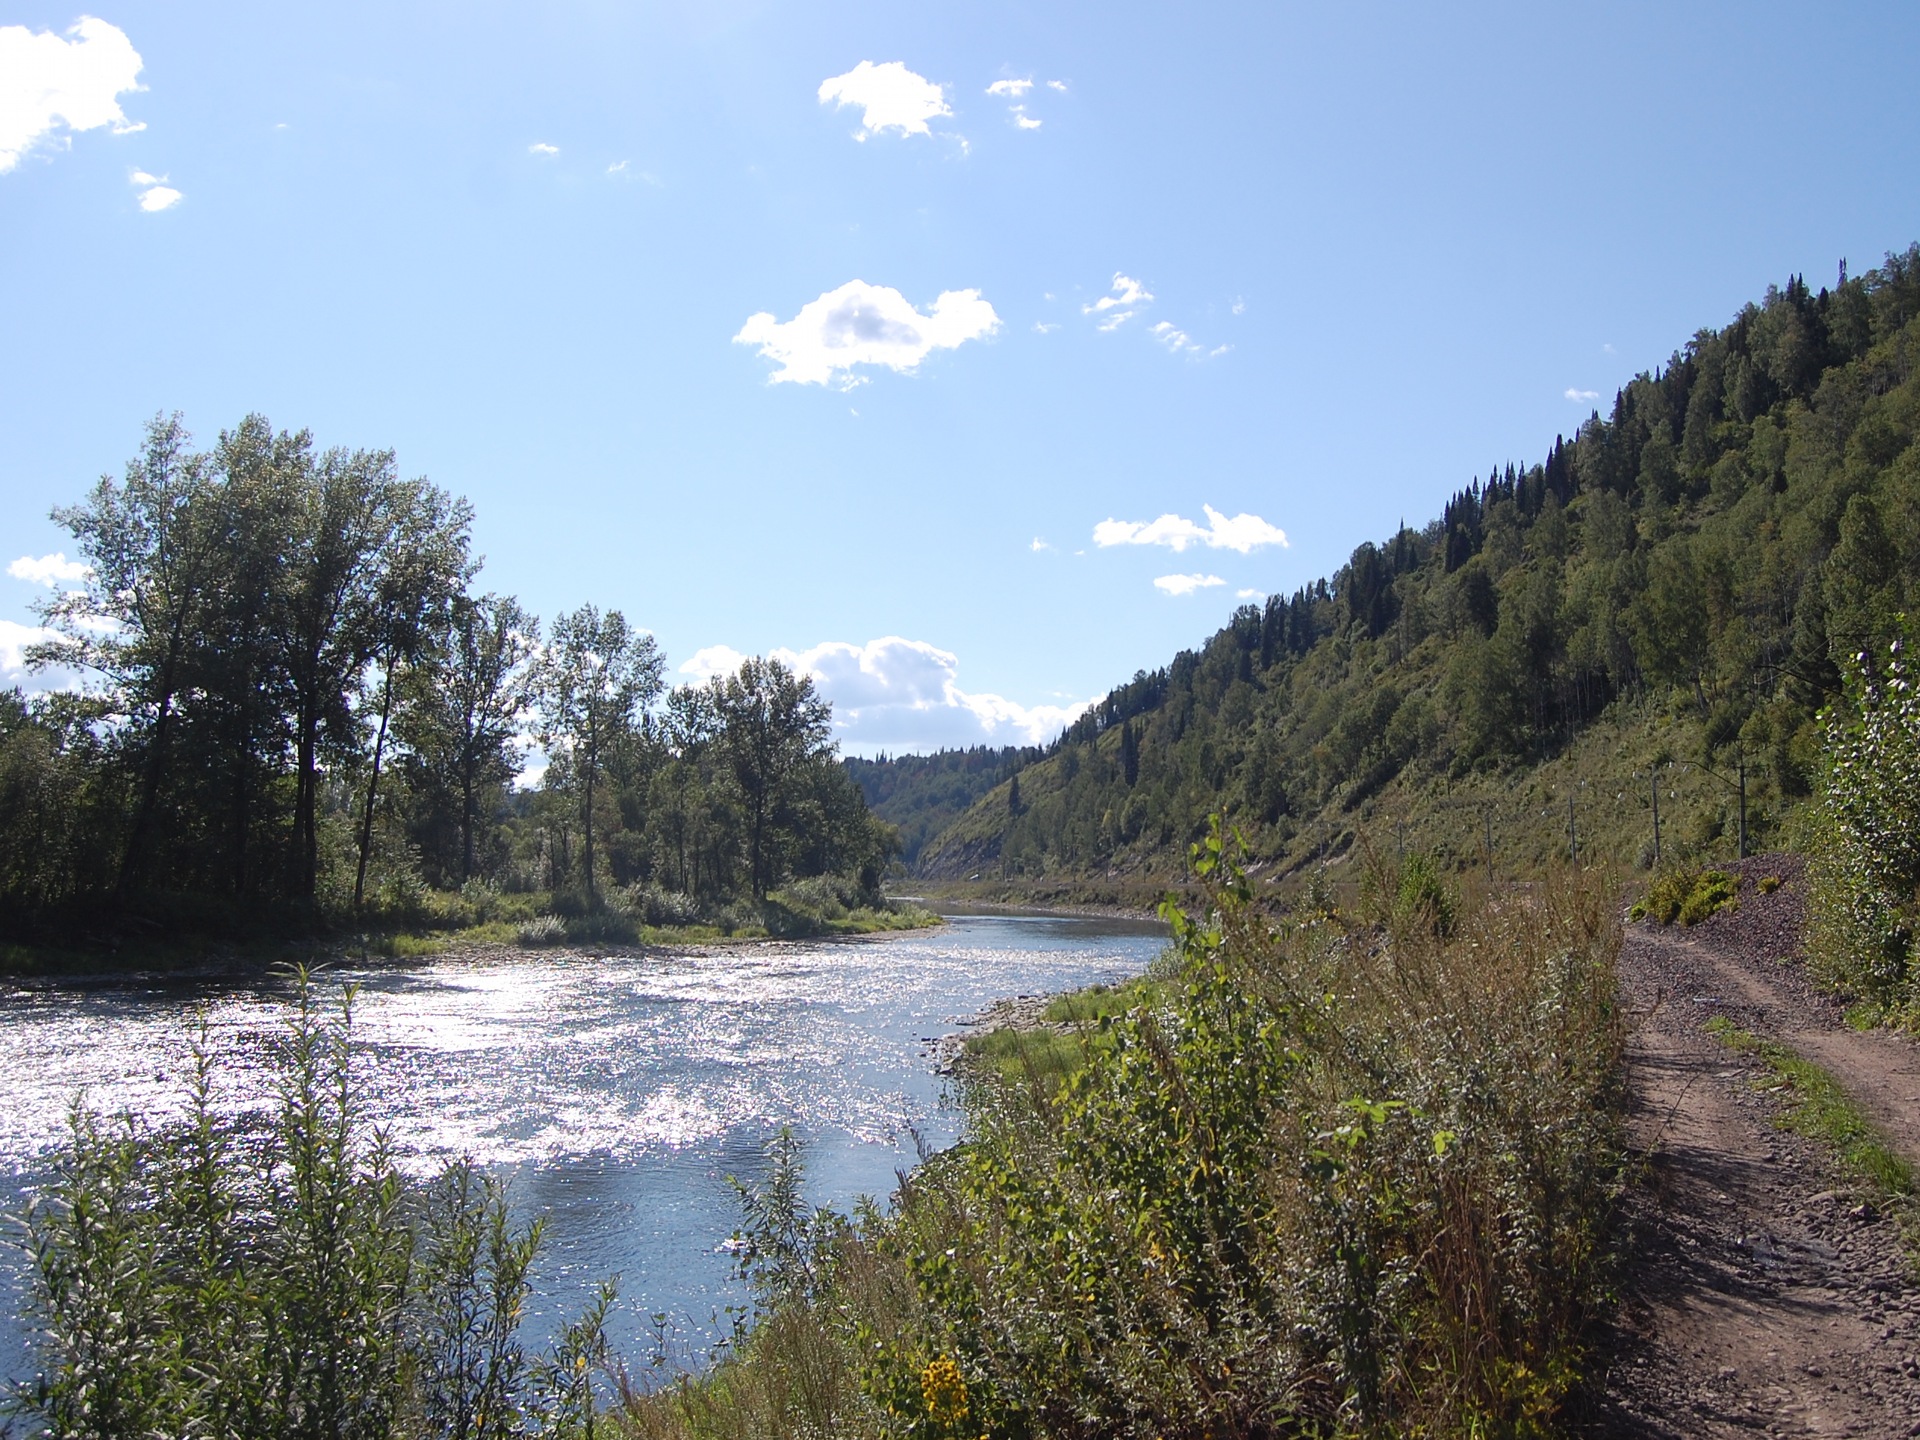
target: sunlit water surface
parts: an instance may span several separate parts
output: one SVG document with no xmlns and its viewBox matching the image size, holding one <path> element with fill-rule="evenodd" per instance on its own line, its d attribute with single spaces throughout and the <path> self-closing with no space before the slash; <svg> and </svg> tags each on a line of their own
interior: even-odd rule
<svg viewBox="0 0 1920 1440">
<path fill-rule="evenodd" d="M 326 973 L 324 987 L 359 986 L 354 1025 L 369 1110 L 414 1172 L 467 1155 L 507 1176 L 518 1208 L 548 1217 L 534 1329 L 577 1311 L 601 1277 L 618 1276 L 621 1299 L 613 1333 L 631 1359 L 644 1360 L 649 1316 L 671 1315 L 684 1353 L 697 1352 L 724 1306 L 741 1300 L 724 1246 L 739 1217 L 728 1175 L 750 1181 L 762 1172 L 764 1142 L 785 1123 L 806 1141 L 810 1200 L 843 1208 L 862 1194 L 885 1198 L 915 1154 L 914 1134 L 936 1147 L 952 1142 L 959 1119 L 934 1068 L 930 1045 L 998 997 L 1063 989 L 1139 972 L 1165 943 L 1162 926 L 1060 917 L 959 915 L 937 930 L 854 940 L 719 947 L 637 957 L 518 953 Z M 285 1019 L 286 987 L 272 981 L 0 988 L 0 1206 L 17 1211 L 61 1138 L 76 1094 L 97 1111 L 159 1119 L 179 1112 L 196 1016 L 204 1014 L 218 1067 L 220 1104 L 235 1111 L 264 1100 L 268 1042 Z M 23 1375 L 29 1364 L 18 1323 L 19 1255 L 12 1246 L 0 1262 L 11 1298 L 0 1317 L 0 1374 Z"/>
</svg>

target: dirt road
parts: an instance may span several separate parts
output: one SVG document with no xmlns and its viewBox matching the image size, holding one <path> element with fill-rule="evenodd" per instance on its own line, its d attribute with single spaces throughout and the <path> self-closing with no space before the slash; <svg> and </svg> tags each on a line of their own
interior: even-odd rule
<svg viewBox="0 0 1920 1440">
<path fill-rule="evenodd" d="M 1910 1160 L 1920 1166 L 1920 1049 L 1897 1035 L 1859 1033 L 1846 1026 L 1838 1006 L 1808 985 L 1799 963 L 1801 919 L 1799 868 L 1791 856 L 1744 861 L 1741 909 L 1689 930 L 1631 926 L 1620 963 L 1630 1021 L 1631 1144 L 1644 1161 L 1627 1204 L 1628 1264 L 1604 1391 L 1590 1407 L 1589 1433 L 1601 1436 L 1920 1436 L 1920 1288 L 1895 1223 L 1843 1180 L 1821 1146 L 1776 1127 L 1780 1098 L 1755 1086 L 1769 1074 L 1762 1062 L 1727 1049 L 1703 1029 L 1713 1015 L 1787 1044 L 1832 1072 Z M 1783 877 L 1781 889 L 1763 897 L 1754 884 L 1765 873 Z"/>
</svg>

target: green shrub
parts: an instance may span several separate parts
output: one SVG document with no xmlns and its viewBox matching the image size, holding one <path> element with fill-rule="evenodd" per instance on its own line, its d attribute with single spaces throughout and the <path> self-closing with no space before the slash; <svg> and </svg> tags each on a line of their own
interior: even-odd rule
<svg viewBox="0 0 1920 1440">
<path fill-rule="evenodd" d="M 26 1325 L 42 1370 L 12 1395 L 12 1410 L 52 1436 L 136 1435 L 470 1437 L 590 1435 L 594 1422 L 593 1376 L 606 1371 L 606 1295 L 543 1356 L 529 1357 L 517 1339 L 540 1230 L 513 1226 L 501 1185 L 462 1163 L 422 1186 L 397 1171 L 384 1136 L 363 1113 L 351 1054 L 349 1009 L 331 1020 L 319 1012 L 303 979 L 274 1055 L 276 1105 L 265 1119 L 242 1128 L 216 1118 L 212 1061 L 203 1035 L 195 1042 L 185 1121 L 157 1129 L 75 1108 L 67 1146 L 23 1223 L 31 1270 Z"/>
<path fill-rule="evenodd" d="M 1172 912 L 1183 962 L 1182 985 L 1167 1007 L 1104 1017 L 1102 1037 L 1062 1088 L 1024 1093 L 986 1079 L 970 1097 L 970 1138 L 909 1183 L 887 1243 L 899 1247 L 924 1309 L 919 1324 L 889 1337 L 863 1331 L 870 1396 L 911 1421 L 906 1433 L 939 1433 L 925 1397 L 928 1368 L 950 1358 L 964 1383 L 970 1426 L 991 1434 L 1228 1434 L 1309 1432 L 1526 1433 L 1549 1416 L 1576 1372 L 1582 1328 L 1600 1293 L 1603 1236 L 1620 1155 L 1616 1116 L 1619 1036 L 1603 890 L 1591 879 L 1535 901 L 1512 899 L 1456 917 L 1452 936 L 1422 923 L 1385 948 L 1322 919 L 1278 928 L 1254 907 L 1244 877 L 1222 861 L 1218 833 L 1197 859 L 1205 901 L 1194 917 Z"/>
<path fill-rule="evenodd" d="M 1642 900 L 1628 911 L 1632 919 L 1649 919 L 1664 926 L 1679 922 L 1688 927 L 1701 922 L 1713 914 L 1737 903 L 1739 878 L 1727 871 L 1675 868 L 1656 877 Z"/>
<path fill-rule="evenodd" d="M 517 926 L 515 933 L 516 943 L 525 948 L 539 948 L 564 944 L 568 937 L 566 924 L 558 916 L 544 915 L 524 921 Z"/>
<path fill-rule="evenodd" d="M 1863 653 L 1845 672 L 1842 696 L 1825 713 L 1828 761 L 1818 805 L 1811 824 L 1808 954 L 1817 975 L 1836 988 L 1862 994 L 1897 1011 L 1913 1008 L 1916 941 L 1920 938 L 1920 696 L 1909 673 L 1902 643 L 1895 642 L 1879 666 Z"/>
</svg>

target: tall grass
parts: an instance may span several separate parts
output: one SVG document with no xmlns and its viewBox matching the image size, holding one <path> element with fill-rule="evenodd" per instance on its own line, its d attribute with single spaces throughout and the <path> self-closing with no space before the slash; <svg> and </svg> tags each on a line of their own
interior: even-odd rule
<svg viewBox="0 0 1920 1440">
<path fill-rule="evenodd" d="M 1161 1002 L 1102 1018 L 1063 1079 L 1050 1040 L 1045 1063 L 984 1066 L 968 1090 L 968 1139 L 904 1179 L 892 1211 L 829 1224 L 789 1197 L 752 1217 L 762 1245 L 806 1249 L 806 1286 L 770 1297 L 770 1315 L 729 1363 L 638 1404 L 629 1418 L 646 1435 L 1239 1436 L 1290 1434 L 1528 1435 L 1546 1432 L 1581 1369 L 1582 1337 L 1602 1291 L 1606 1221 L 1619 1179 L 1619 1024 L 1612 965 L 1618 935 L 1605 879 L 1573 875 L 1524 895 L 1453 894 L 1429 866 L 1375 867 L 1359 918 L 1275 919 L 1259 910 L 1218 833 L 1195 856 L 1203 903 L 1174 920 L 1180 965 Z M 802 1372 L 823 1380 L 804 1394 L 785 1382 Z"/>
</svg>

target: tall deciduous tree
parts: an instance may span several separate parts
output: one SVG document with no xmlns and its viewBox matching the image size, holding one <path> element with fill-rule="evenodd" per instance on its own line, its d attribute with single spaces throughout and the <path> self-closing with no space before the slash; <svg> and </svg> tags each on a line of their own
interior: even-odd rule
<svg viewBox="0 0 1920 1440">
<path fill-rule="evenodd" d="M 728 764 L 745 806 L 749 830 L 749 865 L 754 895 L 763 899 L 775 876 L 769 837 L 770 819 L 807 763 L 831 754 L 831 707 L 816 691 L 812 681 L 772 659 L 748 658 L 735 675 L 713 678 L 708 689 Z"/>
<path fill-rule="evenodd" d="M 581 809 L 586 898 L 590 906 L 595 903 L 594 801 L 597 782 L 611 750 L 633 734 L 641 710 L 661 693 L 664 658 L 650 635 L 632 630 L 619 610 L 602 613 L 590 604 L 557 619 L 539 669 L 537 688 L 541 743 L 550 750 L 565 750 L 570 784 L 576 789 Z"/>
<path fill-rule="evenodd" d="M 480 797 L 506 782 L 514 772 L 509 747 L 521 730 L 533 698 L 534 660 L 538 651 L 539 621 L 513 598 L 490 594 L 477 598 L 456 596 L 429 661 L 411 669 L 398 723 L 401 742 L 413 758 L 432 797 L 452 801 L 458 838 L 457 878 L 462 884 L 476 874 Z"/>
<path fill-rule="evenodd" d="M 472 507 L 421 481 L 405 482 L 394 495 L 387 554 L 376 581 L 367 617 L 379 675 L 377 713 L 359 836 L 353 903 L 356 914 L 362 907 L 383 760 L 393 709 L 397 673 L 430 657 L 436 633 L 447 628 L 451 610 L 475 570 L 466 553 Z"/>
<path fill-rule="evenodd" d="M 33 651 L 34 662 L 94 671 L 110 685 L 128 717 L 128 744 L 138 755 L 137 792 L 118 867 L 118 887 L 122 894 L 136 884 L 172 755 L 170 745 L 178 700 L 206 623 L 207 596 L 224 552 L 220 499 L 205 457 L 190 451 L 191 440 L 177 414 L 149 422 L 142 450 L 118 483 L 104 475 L 83 504 L 56 509 L 52 517 L 73 532 L 88 570 L 85 582 L 42 607 L 42 616 L 59 637 Z"/>
</svg>

